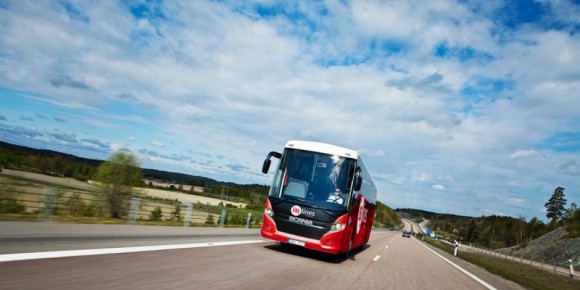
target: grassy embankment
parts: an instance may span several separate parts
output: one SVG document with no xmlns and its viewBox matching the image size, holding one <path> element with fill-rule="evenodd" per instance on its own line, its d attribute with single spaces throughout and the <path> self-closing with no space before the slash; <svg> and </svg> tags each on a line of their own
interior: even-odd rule
<svg viewBox="0 0 580 290">
<path fill-rule="evenodd" d="M 566 289 L 575 290 L 580 289 L 580 280 L 572 279 L 568 276 L 557 274 L 528 265 L 501 258 L 479 253 L 472 253 L 463 251 L 458 253 L 457 257 L 473 264 L 481 267 L 494 274 L 515 282 L 526 288 L 539 290 L 550 289 Z M 453 254 L 453 250 L 449 247 L 441 244 L 438 240 L 424 239 L 426 243 Z"/>
</svg>

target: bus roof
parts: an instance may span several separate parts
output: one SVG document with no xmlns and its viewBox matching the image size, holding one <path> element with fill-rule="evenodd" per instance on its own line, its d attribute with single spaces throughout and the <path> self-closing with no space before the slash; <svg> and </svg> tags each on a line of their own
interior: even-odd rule
<svg viewBox="0 0 580 290">
<path fill-rule="evenodd" d="M 334 145 L 324 143 L 308 141 L 292 140 L 286 144 L 285 148 L 288 148 L 304 150 L 335 155 L 347 158 L 358 159 L 360 155 L 356 151 L 342 147 Z"/>
</svg>

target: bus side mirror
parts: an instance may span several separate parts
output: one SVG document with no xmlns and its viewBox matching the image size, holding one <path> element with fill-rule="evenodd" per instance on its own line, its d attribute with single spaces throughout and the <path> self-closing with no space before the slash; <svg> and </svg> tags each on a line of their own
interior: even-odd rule
<svg viewBox="0 0 580 290">
<path fill-rule="evenodd" d="M 271 164 L 271 160 L 270 159 L 272 156 L 278 158 L 278 159 L 281 158 L 281 154 L 273 151 L 269 153 L 263 164 L 262 171 L 265 174 L 267 174 L 269 170 L 269 168 Z"/>
<path fill-rule="evenodd" d="M 362 184 L 362 177 L 360 175 L 360 167 L 359 167 L 356 169 L 354 181 L 354 186 L 353 186 L 354 191 L 360 191 Z"/>
<path fill-rule="evenodd" d="M 266 174 L 268 173 L 271 162 L 271 160 L 270 159 L 266 159 L 263 164 L 262 171 L 262 173 Z"/>
</svg>

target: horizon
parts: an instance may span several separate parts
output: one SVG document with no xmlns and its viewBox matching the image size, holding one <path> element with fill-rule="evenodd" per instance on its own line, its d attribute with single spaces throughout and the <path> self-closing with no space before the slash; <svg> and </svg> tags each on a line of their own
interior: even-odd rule
<svg viewBox="0 0 580 290">
<path fill-rule="evenodd" d="M 392 208 L 414 208 L 472 216 L 493 215 L 547 219 L 544 206 L 557 186 L 565 187 L 567 205 L 580 202 L 580 46 L 580 4 L 570 0 L 550 1 L 414 1 L 270 1 L 207 1 L 100 2 L 66 1 L 4 1 L 0 8 L 0 140 L 22 146 L 57 151 L 85 158 L 105 160 L 117 150 L 135 153 L 144 168 L 200 176 L 227 182 L 270 185 L 272 174 L 263 175 L 259 169 L 269 151 L 281 151 L 288 140 L 308 140 L 338 145 L 359 152 L 378 189 L 378 199 Z"/>
<path fill-rule="evenodd" d="M 377 201 L 385 205 L 390 207 L 394 211 L 401 211 L 410 210 L 426 212 L 431 214 L 440 215 L 448 215 L 460 217 L 473 218 L 477 218 L 493 216 L 493 215 L 474 216 L 468 215 L 463 215 L 452 213 L 446 212 L 448 213 L 444 213 L 418 208 L 392 208 L 385 202 L 378 200 Z M 240 184 L 232 182 L 216 180 L 212 179 L 218 183 L 233 183 L 237 185 L 259 185 L 269 187 L 271 186 L 268 184 L 259 184 L 255 183 L 251 184 Z M 163 180 L 164 183 L 180 185 L 180 183 L 174 183 Z M 163 171 L 161 170 L 153 169 L 149 168 L 140 168 L 143 170 L 152 170 Z M 167 171 L 162 172 L 181 174 L 185 174 L 183 173 Z M 54 152 L 61 154 L 68 154 L 66 153 L 48 150 Z M 193 177 L 208 178 L 204 176 L 195 176 Z M 105 161 L 107 160 L 91 159 L 97 161 Z M 542 220 L 538 217 L 542 222 L 548 221 L 549 219 Z M 70 155 L 75 157 L 84 158 L 80 156 Z M 516 218 L 517 217 L 507 216 L 506 217 Z M 144 177 L 143 180 L 150 180 Z M 31 149 L 40 150 L 35 148 Z M 190 185 L 188 184 L 182 184 L 185 185 Z M 16 145 L 15 143 L 11 145 Z M 192 194 L 191 192 L 187 194 Z M 526 220 L 527 222 L 530 220 Z"/>
</svg>

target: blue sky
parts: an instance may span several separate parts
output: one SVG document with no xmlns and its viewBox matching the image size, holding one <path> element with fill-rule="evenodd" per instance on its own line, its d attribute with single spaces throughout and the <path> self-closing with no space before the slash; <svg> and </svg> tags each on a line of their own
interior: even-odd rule
<svg viewBox="0 0 580 290">
<path fill-rule="evenodd" d="M 287 140 L 298 139 L 332 143 L 360 151 L 379 190 L 379 200 L 394 208 L 406 207 L 473 216 L 493 214 L 545 218 L 545 204 L 557 186 L 565 187 L 568 204 L 580 201 L 580 5 L 575 1 L 125 1 L 0 1 L 0 140 L 25 146 L 59 151 L 87 158 L 105 159 L 118 149 L 135 152 L 143 167 L 209 177 L 221 181 L 268 184 L 272 177 L 260 173 L 261 164 L 269 151 L 282 149 Z"/>
</svg>

